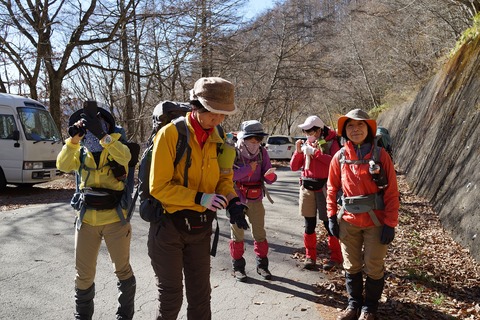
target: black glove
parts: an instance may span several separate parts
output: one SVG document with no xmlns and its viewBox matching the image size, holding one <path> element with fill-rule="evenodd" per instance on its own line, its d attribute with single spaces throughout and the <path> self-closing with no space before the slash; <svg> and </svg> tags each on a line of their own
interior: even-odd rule
<svg viewBox="0 0 480 320">
<path fill-rule="evenodd" d="M 391 227 L 387 225 L 384 225 L 382 231 L 380 241 L 382 244 L 387 245 L 391 243 L 394 239 L 395 235 L 395 228 Z"/>
<path fill-rule="evenodd" d="M 339 226 L 336 215 L 333 216 L 328 218 L 328 227 L 330 232 L 334 237 L 339 238 Z"/>
<path fill-rule="evenodd" d="M 97 110 L 97 103 L 94 101 L 86 101 L 84 104 L 84 113 L 81 114 L 81 117 L 85 120 L 84 123 L 85 128 L 93 134 L 100 140 L 107 134 L 104 130 L 101 123 L 100 118 L 100 114 Z"/>
<path fill-rule="evenodd" d="M 229 201 L 229 203 L 226 209 L 230 219 L 230 223 L 232 224 L 236 224 L 238 228 L 242 229 L 247 230 L 249 226 L 245 218 L 245 212 L 249 209 L 246 205 L 241 203 L 239 198 L 235 197 Z"/>
</svg>

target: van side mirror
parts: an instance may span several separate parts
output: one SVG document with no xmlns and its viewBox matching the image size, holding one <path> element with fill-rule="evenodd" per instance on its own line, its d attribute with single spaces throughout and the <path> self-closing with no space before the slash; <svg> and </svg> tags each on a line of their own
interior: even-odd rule
<svg viewBox="0 0 480 320">
<path fill-rule="evenodd" d="M 13 140 L 14 140 L 18 141 L 20 138 L 20 134 L 19 130 L 14 130 L 13 133 Z"/>
<path fill-rule="evenodd" d="M 19 148 L 20 146 L 19 142 L 18 142 L 20 138 L 20 134 L 19 130 L 14 130 L 13 133 L 13 140 L 16 141 L 14 145 L 15 148 Z"/>
</svg>

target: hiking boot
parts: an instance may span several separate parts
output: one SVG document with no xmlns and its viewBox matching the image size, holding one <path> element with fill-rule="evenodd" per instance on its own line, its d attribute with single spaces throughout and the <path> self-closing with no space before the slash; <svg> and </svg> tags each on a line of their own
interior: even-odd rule
<svg viewBox="0 0 480 320">
<path fill-rule="evenodd" d="M 257 267 L 257 273 L 266 280 L 270 280 L 272 279 L 272 275 L 268 269 L 268 268 Z"/>
<path fill-rule="evenodd" d="M 362 312 L 359 318 L 357 319 L 360 320 L 375 320 L 376 318 L 375 314 L 374 313 L 366 312 Z"/>
<path fill-rule="evenodd" d="M 247 278 L 248 278 L 245 272 L 245 270 L 234 270 L 234 275 L 237 281 L 242 282 L 247 282 Z"/>
<path fill-rule="evenodd" d="M 327 261 L 327 262 L 323 264 L 323 270 L 328 271 L 330 271 L 334 269 L 342 269 L 342 263 L 337 262 L 330 260 Z"/>
<path fill-rule="evenodd" d="M 337 320 L 357 320 L 358 318 L 359 311 L 358 309 L 348 308 L 339 313 L 336 319 Z"/>
<path fill-rule="evenodd" d="M 304 269 L 311 270 L 317 269 L 316 268 L 316 261 L 309 257 L 306 257 L 304 261 Z"/>
</svg>

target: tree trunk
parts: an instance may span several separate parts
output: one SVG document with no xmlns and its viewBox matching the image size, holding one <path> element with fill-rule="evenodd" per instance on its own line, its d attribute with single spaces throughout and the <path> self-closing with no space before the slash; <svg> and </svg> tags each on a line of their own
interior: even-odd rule
<svg viewBox="0 0 480 320">
<path fill-rule="evenodd" d="M 49 96 L 50 101 L 49 102 L 49 110 L 52 116 L 55 123 L 61 132 L 63 132 L 61 117 L 61 107 L 62 83 L 61 79 L 50 76 L 49 89 L 50 93 Z"/>
</svg>

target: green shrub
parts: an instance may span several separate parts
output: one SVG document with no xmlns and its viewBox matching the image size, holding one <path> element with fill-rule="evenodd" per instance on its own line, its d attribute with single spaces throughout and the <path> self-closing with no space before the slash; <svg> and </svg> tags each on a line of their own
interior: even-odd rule
<svg viewBox="0 0 480 320">
<path fill-rule="evenodd" d="M 465 44 L 475 39 L 480 36 L 480 13 L 477 13 L 475 17 L 473 18 L 473 22 L 472 26 L 464 31 L 457 42 L 455 46 L 450 53 L 450 57 L 454 56 L 457 51 Z"/>
</svg>

